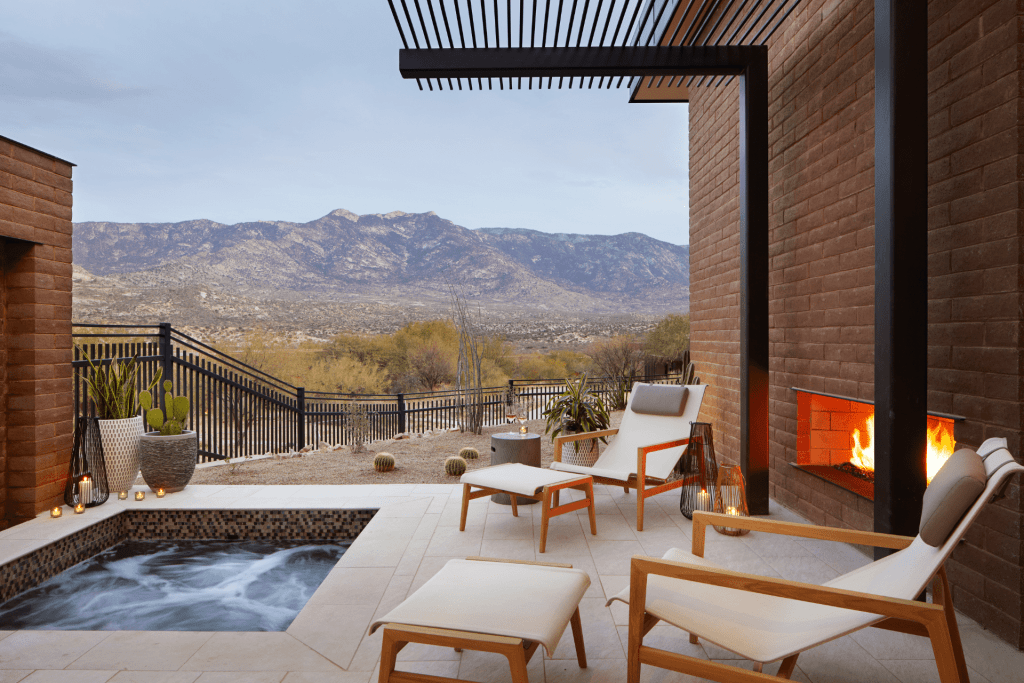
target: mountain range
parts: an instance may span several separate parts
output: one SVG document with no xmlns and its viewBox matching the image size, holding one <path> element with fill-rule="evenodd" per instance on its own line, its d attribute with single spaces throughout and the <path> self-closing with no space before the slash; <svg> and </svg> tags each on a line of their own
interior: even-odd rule
<svg viewBox="0 0 1024 683">
<path fill-rule="evenodd" d="M 173 290 L 187 297 L 212 290 L 249 300 L 374 301 L 394 306 L 429 306 L 446 302 L 451 283 L 476 304 L 493 309 L 530 308 L 602 315 L 649 314 L 688 310 L 689 286 L 688 246 L 673 245 L 633 231 L 618 235 L 554 234 L 524 229 L 498 228 L 466 229 L 431 212 L 415 214 L 399 212 L 359 215 L 340 208 L 311 222 L 261 221 L 227 225 L 208 220 L 162 223 L 83 222 L 74 224 L 73 247 L 77 286 L 106 287 L 138 300 L 154 300 Z"/>
</svg>

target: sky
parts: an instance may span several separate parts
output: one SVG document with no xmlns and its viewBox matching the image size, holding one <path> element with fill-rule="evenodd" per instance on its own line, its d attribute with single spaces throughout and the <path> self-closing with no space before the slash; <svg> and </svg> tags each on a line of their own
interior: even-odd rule
<svg viewBox="0 0 1024 683">
<path fill-rule="evenodd" d="M 204 218 L 227 224 L 258 220 L 311 221 L 341 207 L 359 214 L 432 211 L 467 228 L 500 227 L 597 234 L 640 232 L 674 244 L 688 244 L 687 106 L 683 104 L 628 104 L 628 90 L 518 90 L 422 92 L 398 73 L 399 37 L 386 0 L 294 0 L 278 2 L 220 0 L 200 2 L 0 0 L 0 134 L 74 163 L 74 221 L 171 222 Z"/>
</svg>

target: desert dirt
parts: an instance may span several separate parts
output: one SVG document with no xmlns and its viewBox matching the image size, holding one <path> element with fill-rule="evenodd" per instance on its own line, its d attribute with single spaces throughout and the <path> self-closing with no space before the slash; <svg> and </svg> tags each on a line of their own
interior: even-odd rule
<svg viewBox="0 0 1024 683">
<path fill-rule="evenodd" d="M 468 471 L 490 466 L 490 435 L 518 429 L 518 424 L 483 428 L 483 434 L 449 432 L 434 436 L 369 443 L 365 453 L 352 453 L 350 448 L 326 452 L 312 451 L 297 457 L 278 460 L 270 459 L 242 461 L 234 468 L 227 464 L 197 469 L 190 484 L 241 485 L 348 484 L 453 484 L 459 482 L 459 477 L 446 475 L 444 468 L 445 459 L 458 454 L 461 448 L 474 447 L 481 453 L 479 458 L 467 461 Z M 541 465 L 546 468 L 553 460 L 553 441 L 544 432 L 544 420 L 533 420 L 525 423 L 530 432 L 541 435 Z M 377 473 L 373 467 L 374 456 L 381 451 L 395 455 L 396 467 L 392 472 Z M 617 426 L 621 418 L 621 412 L 611 414 L 613 426 Z"/>
</svg>

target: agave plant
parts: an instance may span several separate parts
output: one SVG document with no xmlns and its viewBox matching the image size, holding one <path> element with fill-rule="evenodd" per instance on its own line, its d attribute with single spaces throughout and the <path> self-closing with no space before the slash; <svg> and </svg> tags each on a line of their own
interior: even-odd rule
<svg viewBox="0 0 1024 683">
<path fill-rule="evenodd" d="M 574 380 L 566 378 L 566 390 L 550 402 L 543 414 L 546 419 L 546 432 L 550 434 L 553 440 L 562 433 L 580 433 L 606 429 L 610 424 L 610 415 L 601 397 L 592 391 L 585 374 Z"/>
<path fill-rule="evenodd" d="M 137 355 L 124 362 L 114 359 L 108 364 L 102 363 L 97 364 L 83 351 L 83 356 L 87 360 L 91 370 L 84 379 L 87 387 L 87 393 L 94 403 L 98 418 L 111 420 L 131 418 L 140 414 L 140 408 L 138 388 L 138 380 L 141 370 Z M 159 379 L 159 372 L 149 386 L 150 390 Z"/>
</svg>

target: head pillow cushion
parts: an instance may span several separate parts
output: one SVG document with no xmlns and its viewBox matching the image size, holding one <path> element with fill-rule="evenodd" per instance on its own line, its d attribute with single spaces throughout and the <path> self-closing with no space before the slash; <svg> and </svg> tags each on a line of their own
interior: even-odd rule
<svg viewBox="0 0 1024 683">
<path fill-rule="evenodd" d="M 972 450 L 962 449 L 955 452 L 938 471 L 924 494 L 920 531 L 921 539 L 935 548 L 943 545 L 953 530 L 966 512 L 976 501 L 985 488 L 987 480 L 984 464 L 980 456 Z"/>
<path fill-rule="evenodd" d="M 686 406 L 687 390 L 686 386 L 670 385 L 637 384 L 634 389 L 631 404 L 632 412 L 643 414 L 678 417 L 682 415 Z"/>
</svg>

